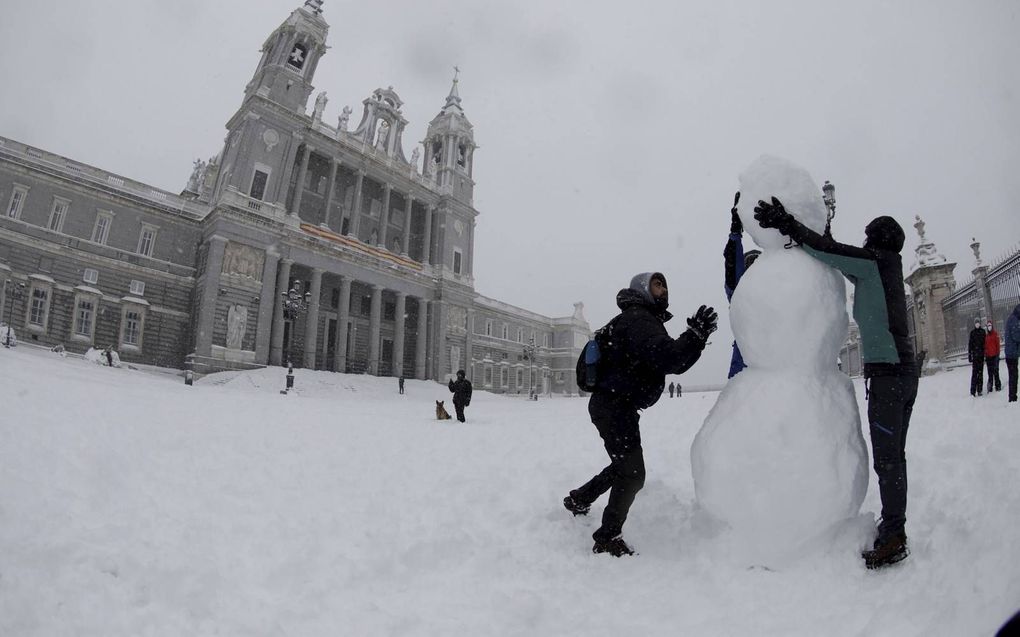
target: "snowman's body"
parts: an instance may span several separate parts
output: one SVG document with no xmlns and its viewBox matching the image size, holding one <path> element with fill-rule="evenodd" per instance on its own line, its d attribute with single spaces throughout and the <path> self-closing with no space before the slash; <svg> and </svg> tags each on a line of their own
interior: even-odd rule
<svg viewBox="0 0 1020 637">
<path fill-rule="evenodd" d="M 726 385 L 695 439 L 691 451 L 696 494 L 701 509 L 726 525 L 744 551 L 744 558 L 763 565 L 779 563 L 857 512 L 866 493 L 868 477 L 867 453 L 860 427 L 860 418 L 852 383 L 836 366 L 836 358 L 847 333 L 848 319 L 845 307 L 845 285 L 841 275 L 796 247 L 786 249 L 786 239 L 776 231 L 759 228 L 751 214 L 756 201 L 776 195 L 799 221 L 819 232 L 825 225 L 825 210 L 818 189 L 806 172 L 779 158 L 761 157 L 741 177 L 741 219 L 763 253 L 743 276 L 730 303 L 731 326 L 747 367 Z"/>
</svg>

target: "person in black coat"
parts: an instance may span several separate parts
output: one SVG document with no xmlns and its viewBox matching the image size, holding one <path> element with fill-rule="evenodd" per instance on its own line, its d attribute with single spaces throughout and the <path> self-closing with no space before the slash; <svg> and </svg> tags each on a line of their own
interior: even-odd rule
<svg viewBox="0 0 1020 637">
<path fill-rule="evenodd" d="M 459 370 L 456 375 L 457 377 L 456 381 L 451 379 L 448 384 L 448 388 L 453 394 L 453 403 L 455 408 L 457 419 L 461 424 L 465 422 L 464 408 L 470 404 L 472 389 L 472 383 L 466 379 L 466 374 L 464 370 Z"/>
<path fill-rule="evenodd" d="M 635 496 L 644 484 L 645 474 L 639 427 L 639 411 L 655 404 L 663 393 L 666 374 L 681 374 L 697 362 L 709 336 L 717 328 L 717 315 L 711 307 L 702 306 L 687 322 L 689 329 L 676 339 L 670 337 L 663 324 L 673 316 L 668 311 L 668 289 L 664 275 L 658 272 L 637 274 L 628 287 L 617 294 L 617 304 L 621 311 L 608 325 L 608 334 L 599 363 L 599 380 L 589 400 L 589 414 L 604 443 L 611 462 L 600 473 L 564 498 L 564 507 L 575 515 L 586 515 L 594 501 L 609 490 L 610 496 L 602 517 L 602 524 L 594 533 L 593 553 L 608 553 L 615 556 L 630 555 L 634 552 L 622 539 L 622 529 Z"/>
<path fill-rule="evenodd" d="M 980 319 L 976 319 L 974 329 L 970 331 L 968 349 L 968 361 L 972 364 L 972 369 L 970 391 L 971 396 L 982 396 L 985 341 L 986 333 L 981 325 Z"/>
</svg>

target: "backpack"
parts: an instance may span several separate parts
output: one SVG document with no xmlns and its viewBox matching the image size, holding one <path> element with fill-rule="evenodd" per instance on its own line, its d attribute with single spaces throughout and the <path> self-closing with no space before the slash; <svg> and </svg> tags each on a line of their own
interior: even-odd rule
<svg viewBox="0 0 1020 637">
<path fill-rule="evenodd" d="M 613 327 L 616 320 L 615 318 L 606 325 L 595 332 L 593 338 L 588 341 L 582 349 L 576 364 L 576 379 L 578 388 L 583 391 L 591 392 L 596 389 L 603 374 L 600 373 L 605 352 L 612 346 L 612 338 Z"/>
</svg>

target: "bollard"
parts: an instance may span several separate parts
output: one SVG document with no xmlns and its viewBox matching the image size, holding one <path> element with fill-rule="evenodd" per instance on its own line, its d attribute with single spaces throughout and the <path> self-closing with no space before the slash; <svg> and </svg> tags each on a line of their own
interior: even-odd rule
<svg viewBox="0 0 1020 637">
<path fill-rule="evenodd" d="M 286 391 L 288 392 L 293 389 L 294 385 L 294 375 L 293 368 L 292 364 L 290 364 L 286 378 Z"/>
<path fill-rule="evenodd" d="M 184 377 L 185 384 L 192 387 L 194 379 L 194 374 L 192 370 L 186 370 Z"/>
</svg>

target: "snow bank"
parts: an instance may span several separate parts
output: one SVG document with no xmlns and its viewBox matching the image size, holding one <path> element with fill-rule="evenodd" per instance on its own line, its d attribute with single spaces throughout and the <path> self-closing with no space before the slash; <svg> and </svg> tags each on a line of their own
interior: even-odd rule
<svg viewBox="0 0 1020 637">
<path fill-rule="evenodd" d="M 591 555 L 591 537 L 606 499 L 597 502 L 589 518 L 573 518 L 562 509 L 561 497 L 604 466 L 606 455 L 581 399 L 515 400 L 476 391 L 464 425 L 434 420 L 434 401 L 450 395 L 437 383 L 408 380 L 404 397 L 397 394 L 396 379 L 295 370 L 297 391 L 281 397 L 285 369 L 208 376 L 188 388 L 179 377 L 145 372 L 96 374 L 92 363 L 31 348 L 0 350 L 0 635 L 27 637 L 70 635 L 113 637 L 202 635 L 301 636 L 365 635 L 608 636 L 624 635 L 898 636 L 989 635 L 1020 605 L 1020 543 L 1014 542 L 1020 511 L 1020 433 L 1018 409 L 999 394 L 979 400 L 969 398 L 967 369 L 923 378 L 907 448 L 911 480 L 907 527 L 913 555 L 887 572 L 867 572 L 857 554 L 868 539 L 860 525 L 841 533 L 826 550 L 773 573 L 733 561 L 725 539 L 697 526 L 688 450 L 716 395 L 703 392 L 661 402 L 641 416 L 648 479 L 631 512 L 624 534 L 641 554 L 628 560 Z M 864 504 L 867 528 L 879 506 L 874 480 Z"/>
</svg>

